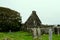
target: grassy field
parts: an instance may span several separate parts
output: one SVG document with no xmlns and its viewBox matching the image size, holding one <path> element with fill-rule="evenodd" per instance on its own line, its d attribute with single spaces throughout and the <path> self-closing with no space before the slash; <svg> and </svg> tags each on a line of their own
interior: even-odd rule
<svg viewBox="0 0 60 40">
<path fill-rule="evenodd" d="M 45 34 L 41 36 L 41 40 L 49 40 L 49 35 L 47 34 Z M 59 36 L 55 34 L 52 35 L 52 40 L 60 40 L 60 34 Z"/>
<path fill-rule="evenodd" d="M 32 40 L 33 39 L 31 34 L 26 32 L 18 32 L 6 33 L 0 32 L 0 40 L 3 40 L 4 38 L 8 38 L 12 40 Z M 49 36 L 46 34 L 42 35 L 41 38 L 40 36 L 41 40 L 48 40 Z M 56 40 L 60 40 L 60 34 L 59 36 L 54 34 L 53 33 L 53 38 L 51 39 Z"/>
<path fill-rule="evenodd" d="M 4 38 L 8 38 L 12 40 L 32 40 L 32 36 L 28 34 L 30 34 L 31 33 L 23 32 L 13 32 L 11 33 L 0 33 L 0 40 L 3 40 Z"/>
</svg>

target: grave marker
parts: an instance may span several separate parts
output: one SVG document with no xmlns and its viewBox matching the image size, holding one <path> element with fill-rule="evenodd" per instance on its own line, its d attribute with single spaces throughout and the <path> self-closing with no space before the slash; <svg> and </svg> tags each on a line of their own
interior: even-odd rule
<svg viewBox="0 0 60 40">
<path fill-rule="evenodd" d="M 49 40 L 52 40 L 52 29 L 50 27 L 49 32 Z"/>
<path fill-rule="evenodd" d="M 37 31 L 37 36 L 38 40 L 40 40 L 41 32 L 40 28 L 38 26 Z"/>
</svg>

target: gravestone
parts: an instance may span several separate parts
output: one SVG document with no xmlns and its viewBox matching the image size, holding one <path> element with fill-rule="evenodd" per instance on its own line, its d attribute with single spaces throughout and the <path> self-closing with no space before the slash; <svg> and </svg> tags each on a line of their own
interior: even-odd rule
<svg viewBox="0 0 60 40">
<path fill-rule="evenodd" d="M 52 40 L 52 29 L 50 27 L 49 32 L 49 40 Z"/>
<path fill-rule="evenodd" d="M 35 39 L 40 40 L 41 32 L 40 28 L 32 28 L 33 38 L 33 40 L 37 40 Z"/>
<path fill-rule="evenodd" d="M 40 40 L 41 32 L 40 28 L 38 26 L 37 31 L 37 36 L 38 40 Z"/>
<path fill-rule="evenodd" d="M 33 38 L 34 39 L 38 38 L 37 37 L 37 35 L 36 28 L 32 28 Z"/>
<path fill-rule="evenodd" d="M 34 33 L 33 31 L 34 37 L 37 37 L 36 28 L 34 28 Z"/>
<path fill-rule="evenodd" d="M 37 28 L 37 36 L 40 37 L 41 36 L 41 32 L 40 28 Z"/>
</svg>

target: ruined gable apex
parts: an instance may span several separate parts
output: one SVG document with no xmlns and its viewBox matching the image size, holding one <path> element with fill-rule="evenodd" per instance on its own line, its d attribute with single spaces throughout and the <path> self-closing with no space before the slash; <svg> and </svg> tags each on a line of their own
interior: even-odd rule
<svg viewBox="0 0 60 40">
<path fill-rule="evenodd" d="M 25 25 L 29 27 L 29 26 L 33 27 L 31 26 L 40 26 L 41 24 L 41 22 L 39 18 L 36 13 L 36 11 L 32 11 L 32 14 L 31 15 L 25 23 Z"/>
</svg>

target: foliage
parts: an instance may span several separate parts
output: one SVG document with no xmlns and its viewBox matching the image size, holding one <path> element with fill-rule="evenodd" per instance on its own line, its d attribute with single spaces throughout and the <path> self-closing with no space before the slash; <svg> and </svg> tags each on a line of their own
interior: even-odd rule
<svg viewBox="0 0 60 40">
<path fill-rule="evenodd" d="M 18 29 L 21 25 L 21 18 L 20 13 L 19 13 L 16 11 L 12 10 L 8 8 L 0 7 L 0 31 L 6 31 L 13 30 L 14 31 Z"/>
</svg>

